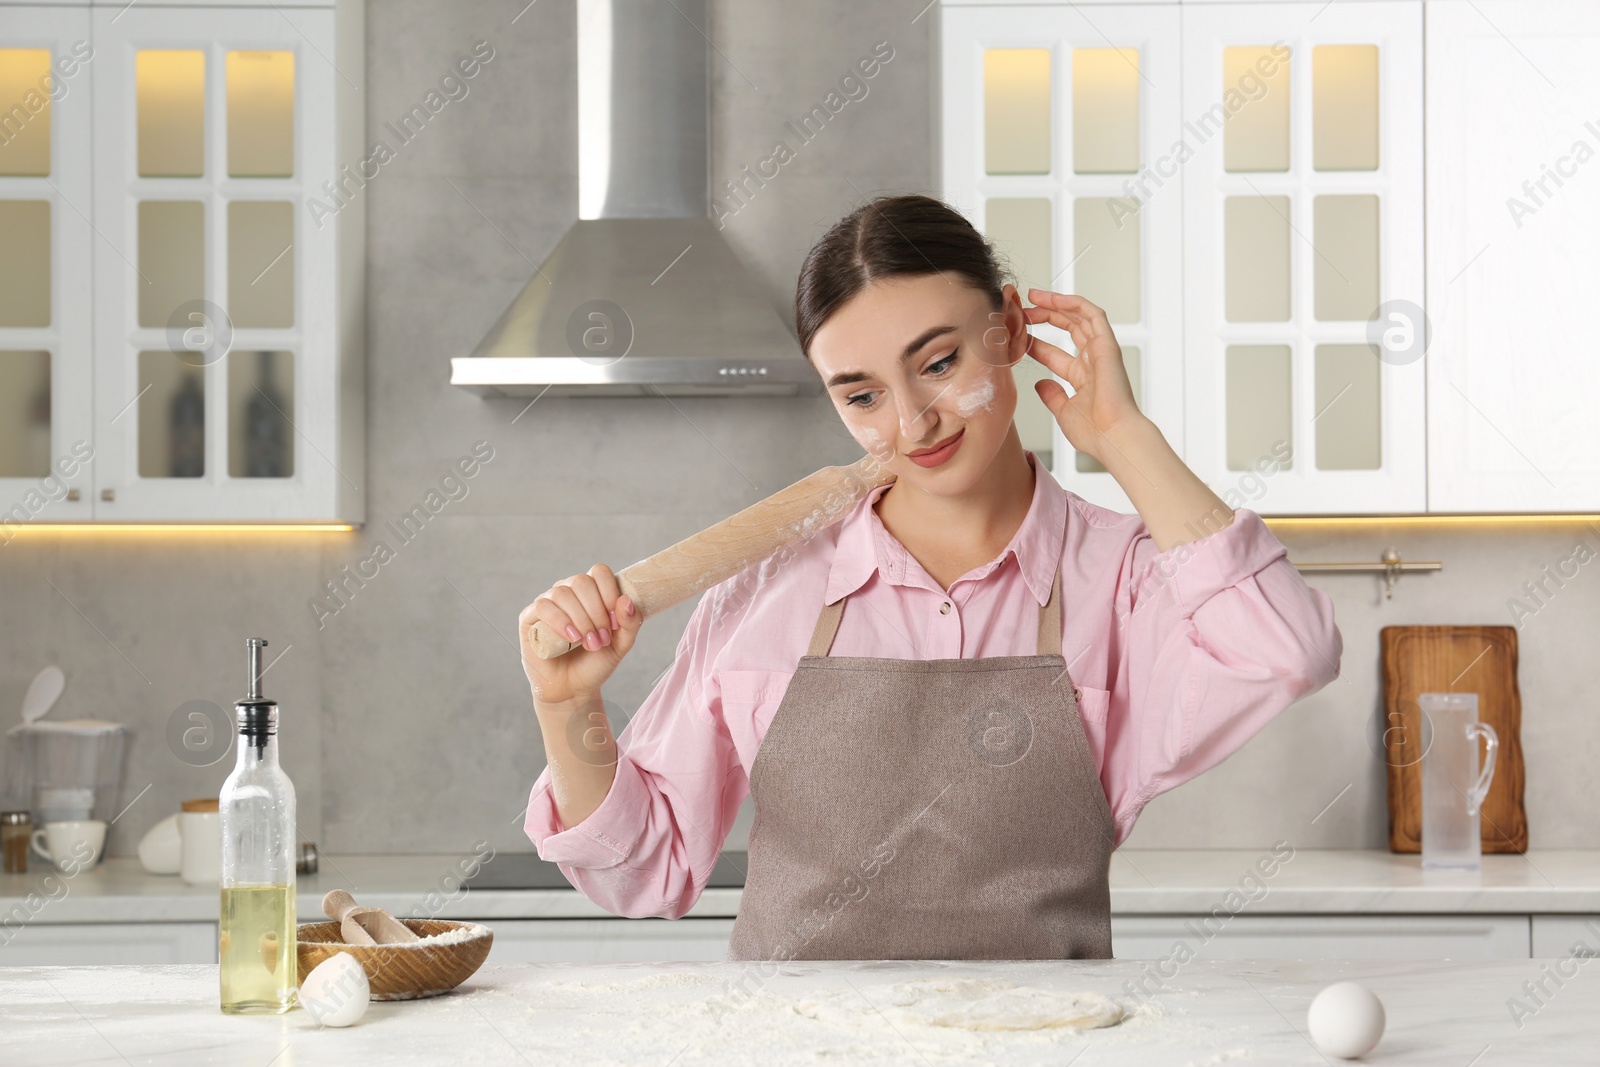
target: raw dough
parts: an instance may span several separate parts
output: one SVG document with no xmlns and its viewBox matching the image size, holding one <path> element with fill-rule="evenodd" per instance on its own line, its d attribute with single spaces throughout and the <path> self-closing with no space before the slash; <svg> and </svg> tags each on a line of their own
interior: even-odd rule
<svg viewBox="0 0 1600 1067">
<path fill-rule="evenodd" d="M 929 979 L 851 990 L 836 990 L 796 1002 L 795 1010 L 805 1016 L 823 1021 L 858 1025 L 881 1017 L 896 1026 L 957 1028 L 972 1031 L 1031 1031 L 1069 1028 L 1088 1029 L 1116 1025 L 1125 1017 L 1121 1005 L 1098 992 L 1067 993 L 1019 985 L 1003 979 Z"/>
</svg>

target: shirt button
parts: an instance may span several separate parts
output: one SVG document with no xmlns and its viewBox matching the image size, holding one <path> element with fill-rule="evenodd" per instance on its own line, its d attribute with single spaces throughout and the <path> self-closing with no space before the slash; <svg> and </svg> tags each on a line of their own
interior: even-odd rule
<svg viewBox="0 0 1600 1067">
<path fill-rule="evenodd" d="M 950 602 L 946 601 L 941 606 L 940 610 L 941 614 L 948 614 L 950 610 L 951 606 Z"/>
</svg>

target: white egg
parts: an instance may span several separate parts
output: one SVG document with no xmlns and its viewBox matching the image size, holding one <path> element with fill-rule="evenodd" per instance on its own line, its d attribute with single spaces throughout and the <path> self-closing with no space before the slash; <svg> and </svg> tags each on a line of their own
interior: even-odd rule
<svg viewBox="0 0 1600 1067">
<path fill-rule="evenodd" d="M 308 1011 L 319 1024 L 335 1027 L 347 1026 L 359 1020 L 366 1011 L 370 996 L 370 985 L 362 965 L 350 954 L 340 951 L 313 968 L 301 984 L 298 999 L 300 1005 Z"/>
<path fill-rule="evenodd" d="M 1377 996 L 1365 986 L 1353 981 L 1342 981 L 1326 987 L 1317 994 L 1308 1010 L 1307 1023 L 1313 1043 L 1325 1054 L 1347 1059 L 1359 1057 L 1372 1050 L 1382 1037 L 1386 1022 L 1385 1010 Z"/>
</svg>

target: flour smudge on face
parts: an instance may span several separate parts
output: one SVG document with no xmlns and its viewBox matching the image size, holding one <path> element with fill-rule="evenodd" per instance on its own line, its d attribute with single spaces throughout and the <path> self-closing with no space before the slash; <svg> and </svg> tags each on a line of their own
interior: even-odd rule
<svg viewBox="0 0 1600 1067">
<path fill-rule="evenodd" d="M 987 376 L 981 386 L 964 394 L 958 395 L 956 399 L 956 409 L 963 418 L 969 417 L 979 409 L 990 410 L 995 396 L 995 389 L 993 375 Z"/>
<path fill-rule="evenodd" d="M 870 426 L 859 426 L 853 431 L 857 440 L 867 452 L 881 463 L 886 463 L 895 456 L 893 448 L 886 443 L 876 429 Z"/>
</svg>

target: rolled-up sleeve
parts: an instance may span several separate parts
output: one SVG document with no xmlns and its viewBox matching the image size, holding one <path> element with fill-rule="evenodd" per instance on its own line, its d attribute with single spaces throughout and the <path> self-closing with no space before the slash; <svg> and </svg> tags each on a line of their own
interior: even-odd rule
<svg viewBox="0 0 1600 1067">
<path fill-rule="evenodd" d="M 1117 594 L 1116 660 L 1107 727 L 1107 759 L 1117 773 L 1106 776 L 1119 845 L 1148 801 L 1221 763 L 1289 705 L 1326 685 L 1338 674 L 1343 645 L 1328 594 L 1306 585 L 1281 544 L 1254 511 L 1240 507 L 1227 527 L 1161 552 L 1142 524 L 1124 556 Z"/>
<path fill-rule="evenodd" d="M 579 824 L 563 828 L 555 808 L 548 766 L 533 786 L 524 827 L 542 859 L 556 862 L 569 881 L 589 899 L 612 913 L 630 917 L 659 916 L 678 918 L 697 901 L 749 786 L 722 719 L 713 663 L 729 626 L 717 609 L 724 589 L 716 587 L 701 598 L 678 645 L 674 661 L 618 737 L 618 760 L 613 781 L 602 803 Z"/>
</svg>

